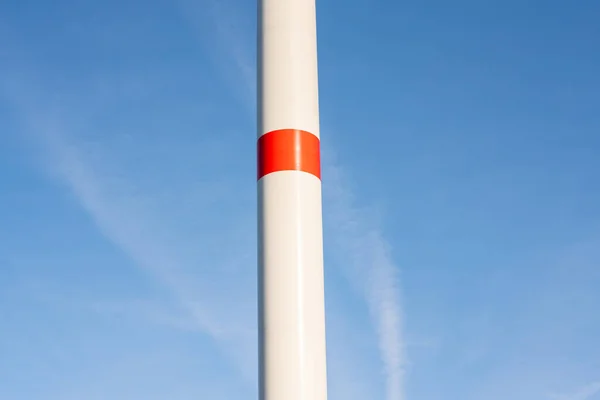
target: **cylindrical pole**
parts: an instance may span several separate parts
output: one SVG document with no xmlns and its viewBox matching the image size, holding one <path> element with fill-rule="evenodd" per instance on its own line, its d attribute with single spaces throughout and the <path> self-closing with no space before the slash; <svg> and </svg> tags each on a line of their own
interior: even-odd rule
<svg viewBox="0 0 600 400">
<path fill-rule="evenodd" d="M 260 400 L 327 400 L 323 257 L 317 62 L 316 17 L 315 0 L 259 0 L 258 53 L 258 237 L 260 372 L 259 380 Z"/>
</svg>

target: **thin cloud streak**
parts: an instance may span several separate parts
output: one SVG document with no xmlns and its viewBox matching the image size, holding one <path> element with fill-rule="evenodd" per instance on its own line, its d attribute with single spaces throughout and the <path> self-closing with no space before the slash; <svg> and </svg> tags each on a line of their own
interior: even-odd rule
<svg viewBox="0 0 600 400">
<path fill-rule="evenodd" d="M 158 193 L 140 193 L 124 175 L 127 171 L 117 171 L 118 177 L 102 173 L 114 160 L 101 158 L 101 162 L 94 162 L 94 155 L 84 151 L 86 143 L 75 141 L 73 133 L 69 130 L 68 118 L 62 118 L 59 112 L 39 112 L 50 108 L 33 107 L 42 97 L 31 95 L 24 87 L 13 82 L 5 93 L 18 111 L 32 140 L 39 143 L 49 171 L 66 186 L 105 237 L 120 249 L 144 272 L 152 276 L 167 289 L 186 320 L 159 321 L 176 329 L 194 330 L 206 334 L 218 345 L 225 356 L 230 359 L 248 384 L 255 385 L 256 365 L 255 343 L 257 336 L 252 312 L 244 309 L 250 294 L 246 291 L 235 290 L 241 298 L 225 297 L 213 286 L 226 286 L 231 282 L 218 274 L 210 275 L 210 281 L 195 276 L 189 272 L 203 260 L 190 257 L 186 247 L 178 247 L 177 243 L 189 242 L 189 238 L 177 238 L 178 232 L 163 233 L 171 229 L 161 223 L 161 218 L 169 218 L 149 205 Z M 224 268 L 211 268 L 211 271 L 228 270 L 227 263 L 244 263 L 246 249 L 242 247 L 239 252 L 229 252 L 231 259 L 208 260 L 213 264 L 219 264 Z M 146 312 L 152 319 L 161 314 Z M 220 232 L 203 232 L 201 234 L 215 234 Z M 197 243 L 203 243 L 198 236 Z M 95 143 L 93 147 L 102 146 Z"/>
<path fill-rule="evenodd" d="M 342 170 L 333 159 L 324 163 L 324 197 L 331 205 L 325 208 L 336 213 L 335 217 L 325 217 L 333 222 L 332 237 L 341 239 L 333 241 L 337 246 L 335 253 L 350 255 L 350 259 L 359 261 L 352 261 L 351 271 L 345 271 L 348 278 L 364 297 L 369 307 L 371 317 L 376 327 L 379 348 L 384 366 L 386 382 L 386 400 L 404 400 L 404 381 L 406 361 L 402 322 L 402 309 L 398 292 L 397 266 L 393 262 L 388 245 L 380 228 L 365 222 L 368 218 L 356 208 L 350 199 L 354 197 L 352 192 L 341 178 Z M 217 34 L 222 47 L 230 50 L 229 57 L 239 68 L 240 75 L 247 80 L 255 75 L 248 72 L 249 62 L 240 50 L 243 40 L 236 32 L 223 28 L 232 25 L 228 9 L 224 3 L 220 8 L 213 8 L 215 22 L 219 28 Z M 252 80 L 246 82 L 246 87 L 253 87 Z"/>
<path fill-rule="evenodd" d="M 205 0 L 198 2 L 187 0 L 179 0 L 178 4 L 182 10 L 182 16 L 187 21 L 199 40 L 210 53 L 212 61 L 216 66 L 221 74 L 227 78 L 226 83 L 249 111 L 253 113 L 256 105 L 256 72 L 251 47 L 254 43 L 254 35 L 244 36 L 242 31 L 247 27 L 246 20 L 238 14 L 236 8 L 229 6 L 228 1 L 218 0 Z M 222 63 L 222 57 L 228 58 L 229 63 Z M 227 46 L 218 45 L 223 43 Z"/>
<path fill-rule="evenodd" d="M 386 380 L 386 399 L 391 400 L 404 400 L 404 380 L 407 361 L 406 360 L 402 321 L 402 309 L 399 295 L 398 280 L 398 269 L 391 257 L 389 244 L 384 238 L 380 228 L 376 223 L 376 218 L 367 211 L 360 210 L 353 203 L 353 194 L 344 179 L 343 170 L 335 165 L 335 160 L 330 160 L 326 165 L 323 175 L 326 182 L 324 196 L 330 205 L 326 214 L 326 220 L 332 228 L 331 235 L 338 249 L 337 253 L 339 264 L 344 265 L 344 272 L 356 290 L 363 294 L 368 305 L 371 317 L 376 327 L 379 349 L 384 368 Z"/>
<path fill-rule="evenodd" d="M 552 396 L 555 400 L 591 400 L 595 395 L 600 394 L 600 381 L 597 381 L 584 386 L 580 388 L 570 395 L 566 395 Z"/>
</svg>

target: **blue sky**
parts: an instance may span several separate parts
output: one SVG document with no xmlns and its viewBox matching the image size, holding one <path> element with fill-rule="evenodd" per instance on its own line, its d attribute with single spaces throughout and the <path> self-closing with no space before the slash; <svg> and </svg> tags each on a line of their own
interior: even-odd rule
<svg viewBox="0 0 600 400">
<path fill-rule="evenodd" d="M 594 1 L 442 1 L 335 0 L 318 2 L 324 193 L 330 399 L 435 400 L 600 400 L 600 151 L 600 4 Z M 255 3 L 238 0 L 124 1 L 8 0 L 0 4 L 0 397 L 4 400 L 256 399 L 255 252 Z"/>
</svg>

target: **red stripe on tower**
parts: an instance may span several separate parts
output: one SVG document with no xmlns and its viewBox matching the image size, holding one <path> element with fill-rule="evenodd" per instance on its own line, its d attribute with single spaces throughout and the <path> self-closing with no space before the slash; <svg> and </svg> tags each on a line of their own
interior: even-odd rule
<svg viewBox="0 0 600 400">
<path fill-rule="evenodd" d="M 264 176 L 271 173 L 281 171 L 302 171 L 313 175 L 320 179 L 320 140 L 314 134 L 302 130 L 292 129 L 282 129 L 269 132 L 263 135 L 258 139 L 257 146 L 257 179 L 261 179 Z"/>
</svg>

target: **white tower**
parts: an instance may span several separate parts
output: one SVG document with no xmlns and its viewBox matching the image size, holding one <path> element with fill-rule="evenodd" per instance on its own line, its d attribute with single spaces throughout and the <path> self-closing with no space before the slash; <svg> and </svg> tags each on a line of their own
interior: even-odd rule
<svg viewBox="0 0 600 400">
<path fill-rule="evenodd" d="M 327 400 L 325 323 L 322 226 L 322 197 L 321 192 L 316 23 L 315 0 L 259 0 L 258 47 L 258 227 L 260 400 Z"/>
</svg>

